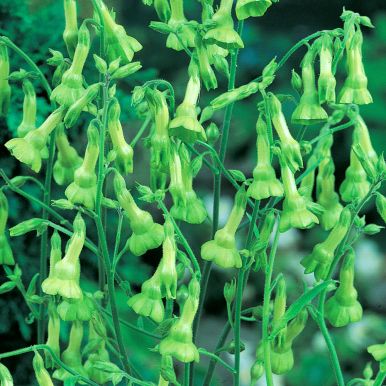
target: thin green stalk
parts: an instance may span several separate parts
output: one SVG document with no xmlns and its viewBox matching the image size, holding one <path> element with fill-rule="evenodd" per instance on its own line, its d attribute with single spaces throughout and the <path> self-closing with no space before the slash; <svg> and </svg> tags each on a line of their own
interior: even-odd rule
<svg viewBox="0 0 386 386">
<path fill-rule="evenodd" d="M 190 363 L 185 363 L 184 368 L 184 386 L 188 386 L 189 385 L 189 381 L 191 377 L 190 376 L 190 372 L 191 368 Z"/>
<path fill-rule="evenodd" d="M 382 372 L 380 371 L 377 376 L 374 382 L 373 386 L 382 386 L 384 381 L 386 378 L 386 372 Z"/>
<path fill-rule="evenodd" d="M 133 139 L 130 143 L 130 145 L 133 149 L 143 134 L 146 130 L 148 126 L 151 121 L 151 114 L 148 114 L 145 120 L 141 126 L 137 133 Z"/>
<path fill-rule="evenodd" d="M 207 356 L 214 360 L 220 364 L 229 371 L 234 374 L 236 373 L 236 370 L 233 368 L 218 356 L 217 355 L 207 351 L 203 349 L 198 349 L 199 353 Z"/>
</svg>

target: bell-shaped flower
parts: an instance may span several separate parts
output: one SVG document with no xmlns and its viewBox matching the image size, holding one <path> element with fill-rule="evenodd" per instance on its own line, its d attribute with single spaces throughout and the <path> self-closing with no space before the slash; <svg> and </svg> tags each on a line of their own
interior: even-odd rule
<svg viewBox="0 0 386 386">
<path fill-rule="evenodd" d="M 92 119 L 87 130 L 87 135 L 88 141 L 83 161 L 80 167 L 75 170 L 74 177 L 74 181 L 66 188 L 65 193 L 68 200 L 74 204 L 79 204 L 84 206 L 89 209 L 93 209 L 95 205 L 97 186 L 97 177 L 95 171 L 95 169 L 99 154 L 99 133 L 97 127 L 97 121 Z"/>
<path fill-rule="evenodd" d="M 193 342 L 193 324 L 199 303 L 199 299 L 200 285 L 196 278 L 193 278 L 189 284 L 189 295 L 182 308 L 180 316 L 173 324 L 166 337 L 162 339 L 158 346 L 159 353 L 163 356 L 169 355 L 184 363 L 188 363 L 194 361 L 199 362 L 199 353 L 197 348 Z"/>
<path fill-rule="evenodd" d="M 15 138 L 8 141 L 5 145 L 14 157 L 31 168 L 34 172 L 39 172 L 42 164 L 42 151 L 45 147 L 51 133 L 59 124 L 62 120 L 64 115 L 64 109 L 61 107 L 56 110 L 44 121 L 40 127 L 26 134 L 25 138 Z"/>
<path fill-rule="evenodd" d="M 339 103 L 352 103 L 360 105 L 372 103 L 372 97 L 367 87 L 368 81 L 365 72 L 362 59 L 362 50 L 363 38 L 361 30 L 359 28 L 355 31 L 353 26 L 349 32 L 350 36 L 347 40 L 346 44 L 347 66 L 347 77 L 339 94 Z"/>
<path fill-rule="evenodd" d="M 22 138 L 26 136 L 30 131 L 36 130 L 36 113 L 37 109 L 36 102 L 36 94 L 33 85 L 30 80 L 27 78 L 23 80 L 22 86 L 24 94 L 23 109 L 23 114 L 22 121 L 17 129 L 17 133 L 18 137 Z"/>
<path fill-rule="evenodd" d="M 58 314 L 56 308 L 54 301 L 50 299 L 48 307 L 48 318 L 47 337 L 46 344 L 53 352 L 57 357 L 60 357 L 60 319 Z M 46 363 L 47 367 L 51 368 L 55 368 L 55 363 L 52 357 L 49 353 L 46 353 Z"/>
<path fill-rule="evenodd" d="M 115 97 L 110 106 L 108 116 L 108 129 L 111 140 L 116 157 L 114 162 L 119 172 L 124 175 L 128 174 L 133 172 L 133 156 L 134 154 L 133 149 L 126 141 L 123 132 L 122 126 L 120 122 L 120 115 L 121 109 L 118 101 Z"/>
<path fill-rule="evenodd" d="M 319 51 L 320 65 L 320 72 L 318 80 L 318 87 L 319 103 L 335 103 L 336 97 L 335 89 L 336 85 L 336 80 L 334 75 L 332 71 L 333 51 L 333 43 L 330 34 L 324 33 L 320 39 L 320 47 Z"/>
<path fill-rule="evenodd" d="M 233 0 L 221 0 L 220 5 L 218 9 L 212 17 L 212 22 L 214 22 L 214 27 L 208 30 L 205 35 L 204 40 L 209 44 L 215 44 L 225 49 L 234 49 L 243 48 L 244 44 L 240 36 L 234 29 L 234 24 L 232 16 L 232 10 Z"/>
<path fill-rule="evenodd" d="M 358 295 L 354 285 L 354 279 L 355 269 L 354 265 L 355 261 L 355 256 L 354 251 L 350 249 L 343 262 L 340 272 L 340 285 L 331 298 L 328 299 L 325 305 L 325 316 L 334 327 L 342 327 L 361 320 L 363 312 L 361 304 L 357 300 Z"/>
<path fill-rule="evenodd" d="M 281 145 L 282 154 L 286 162 L 290 169 L 294 172 L 303 166 L 303 162 L 301 154 L 300 147 L 299 143 L 293 138 L 290 132 L 284 115 L 282 111 L 281 104 L 278 98 L 272 93 L 267 93 L 269 105 L 268 105 L 270 112 L 273 125 L 279 137 Z"/>
<path fill-rule="evenodd" d="M 70 145 L 69 141 L 64 129 L 63 125 L 59 125 L 56 131 L 56 139 L 55 137 L 56 145 L 58 150 L 57 155 L 57 159 L 54 164 L 53 171 L 53 175 L 55 182 L 59 185 L 68 185 L 74 181 L 74 174 L 77 169 L 81 166 L 82 162 L 82 158 L 78 154 L 75 148 Z"/>
<path fill-rule="evenodd" d="M 314 66 L 315 50 L 309 49 L 303 59 L 301 64 L 302 70 L 302 76 L 303 92 L 298 105 L 294 111 L 291 118 L 292 123 L 304 125 L 311 125 L 327 121 L 328 116 L 325 110 L 320 105 L 318 94 L 316 87 Z"/>
<path fill-rule="evenodd" d="M 53 386 L 53 383 L 49 373 L 46 369 L 44 363 L 43 359 L 40 354 L 36 350 L 34 356 L 32 363 L 36 379 L 38 385 Z M 7 384 L 5 383 L 4 382 L 4 386 Z"/>
<path fill-rule="evenodd" d="M 233 208 L 227 221 L 224 227 L 216 232 L 213 240 L 208 241 L 201 246 L 201 255 L 204 260 L 216 262 L 215 263 L 223 268 L 241 268 L 242 264 L 241 257 L 237 249 L 235 235 L 244 215 L 247 201 L 247 196 L 245 190 L 242 188 L 237 192 Z"/>
<path fill-rule="evenodd" d="M 264 15 L 267 10 L 272 4 L 272 0 L 237 0 L 236 7 L 236 15 L 239 20 L 244 20 L 250 17 L 260 17 Z"/>
<path fill-rule="evenodd" d="M 55 263 L 53 269 L 48 278 L 43 281 L 42 286 L 43 292 L 50 295 L 60 295 L 63 297 L 70 299 L 82 299 L 82 291 L 79 284 L 80 276 L 80 262 L 79 257 L 85 241 L 86 233 L 86 225 L 79 212 L 73 223 L 74 232 L 68 243 L 68 244 L 64 258 Z M 59 253 L 56 247 L 56 253 Z"/>
<path fill-rule="evenodd" d="M 378 344 L 372 345 L 367 348 L 367 351 L 373 356 L 375 360 L 380 362 L 380 371 L 385 372 L 386 372 L 386 342 L 383 344 Z"/>
<path fill-rule="evenodd" d="M 67 51 L 71 58 L 74 56 L 75 51 L 78 41 L 78 34 L 77 11 L 77 5 L 76 0 L 64 0 L 65 28 L 63 32 L 63 39 L 67 48 Z"/>
<path fill-rule="evenodd" d="M 301 264 L 305 269 L 306 274 L 314 272 L 316 280 L 325 280 L 327 277 L 337 248 L 347 234 L 351 221 L 351 214 L 350 209 L 346 206 L 342 211 L 338 222 L 330 232 L 325 241 L 322 242 L 315 245 L 311 253 L 302 259 Z"/>
<path fill-rule="evenodd" d="M 0 117 L 6 116 L 8 112 L 10 104 L 11 94 L 11 89 L 8 78 L 10 73 L 10 64 L 9 60 L 8 49 L 5 44 L 1 44 L 0 47 Z"/>
<path fill-rule="evenodd" d="M 128 244 L 131 252 L 137 256 L 143 255 L 147 251 L 159 247 L 162 243 L 164 239 L 164 231 L 162 225 L 155 223 L 150 213 L 139 208 L 127 188 L 124 179 L 121 175 L 116 174 L 114 180 L 114 185 L 116 197 L 128 218 L 132 230 L 132 234 L 128 240 Z"/>
<path fill-rule="evenodd" d="M 247 191 L 248 195 L 256 200 L 260 200 L 274 196 L 279 197 L 283 195 L 283 187 L 280 181 L 276 178 L 276 174 L 271 162 L 271 157 L 270 144 L 266 124 L 262 116 L 260 114 L 256 124 L 257 136 L 257 142 L 256 146 L 257 150 L 257 164 L 253 171 L 253 181 Z"/>
<path fill-rule="evenodd" d="M 6 233 L 6 226 L 8 218 L 8 209 L 9 211 L 8 201 L 3 191 L 4 190 L 0 190 L 0 265 L 11 265 L 15 264 L 13 253 L 8 240 Z"/>
<path fill-rule="evenodd" d="M 95 312 L 95 307 L 93 301 L 90 297 L 90 294 L 84 293 L 81 299 L 63 299 L 56 309 L 60 317 L 63 321 L 70 322 L 77 320 L 80 321 L 89 321 L 92 317 Z"/>
</svg>

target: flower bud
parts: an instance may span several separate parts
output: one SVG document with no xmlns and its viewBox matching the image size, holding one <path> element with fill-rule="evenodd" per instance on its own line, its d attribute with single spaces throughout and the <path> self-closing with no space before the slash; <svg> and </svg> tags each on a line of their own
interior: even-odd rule
<svg viewBox="0 0 386 386">
<path fill-rule="evenodd" d="M 12 376 L 8 369 L 4 364 L 0 363 L 0 382 L 2 386 L 13 386 L 14 384 Z"/>
<path fill-rule="evenodd" d="M 196 49 L 194 52 L 195 56 L 193 57 L 197 60 L 201 79 L 205 87 L 208 91 L 212 89 L 217 89 L 218 85 L 216 76 L 213 70 L 209 59 L 209 55 L 210 47 L 204 42 L 200 33 L 197 33 L 195 40 Z M 200 122 L 203 122 L 202 118 Z"/>
<path fill-rule="evenodd" d="M 302 91 L 303 87 L 302 80 L 299 74 L 293 69 L 292 68 L 291 79 L 291 84 L 292 88 L 300 94 Z"/>
<path fill-rule="evenodd" d="M 24 94 L 23 111 L 23 118 L 20 124 L 17 129 L 17 133 L 19 137 L 24 137 L 31 131 L 36 130 L 36 112 L 37 108 L 36 103 L 36 94 L 33 86 L 29 79 L 25 79 L 22 84 Z"/>
<path fill-rule="evenodd" d="M 260 17 L 264 15 L 267 10 L 272 4 L 271 0 L 238 0 L 236 4 L 236 15 L 239 20 L 244 20 L 250 17 Z"/>
<path fill-rule="evenodd" d="M 32 362 L 35 375 L 37 382 L 39 386 L 54 386 L 54 385 L 48 372 L 45 368 L 43 359 L 37 351 L 35 351 L 35 354 Z"/>
<path fill-rule="evenodd" d="M 386 223 L 386 197 L 382 195 L 382 194 L 378 192 L 376 195 L 376 207 L 379 214 L 385 223 Z"/>
<path fill-rule="evenodd" d="M 11 228 L 10 229 L 10 236 L 13 237 L 24 235 L 26 233 L 33 231 L 37 231 L 38 234 L 40 234 L 44 232 L 44 231 L 47 227 L 47 220 L 39 218 L 33 218 L 22 222 Z"/>
<path fill-rule="evenodd" d="M 167 0 L 154 0 L 153 5 L 156 12 L 158 16 L 161 21 L 167 23 L 169 20 L 171 15 L 171 11 L 169 3 Z"/>
<path fill-rule="evenodd" d="M 138 60 L 137 62 L 133 62 L 125 65 L 119 68 L 115 71 L 112 73 L 111 78 L 112 80 L 121 79 L 128 77 L 141 69 L 142 67 L 141 63 Z"/>
<path fill-rule="evenodd" d="M 251 385 L 255 385 L 258 380 L 262 377 L 265 371 L 264 364 L 264 362 L 258 359 L 257 359 L 252 366 L 250 370 Z"/>
<path fill-rule="evenodd" d="M 227 303 L 231 304 L 233 301 L 236 294 L 236 282 L 234 279 L 230 282 L 226 282 L 223 289 L 224 297 Z"/>
<path fill-rule="evenodd" d="M 212 146 L 215 145 L 218 140 L 220 136 L 220 132 L 218 126 L 213 122 L 211 122 L 206 129 L 206 135 L 208 144 Z"/>
</svg>

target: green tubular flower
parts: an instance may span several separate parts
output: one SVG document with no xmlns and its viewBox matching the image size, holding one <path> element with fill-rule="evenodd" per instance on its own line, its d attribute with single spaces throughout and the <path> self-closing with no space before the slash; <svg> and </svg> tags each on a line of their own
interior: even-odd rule
<svg viewBox="0 0 386 386">
<path fill-rule="evenodd" d="M 328 116 L 325 110 L 320 105 L 315 80 L 314 63 L 315 53 L 313 49 L 309 49 L 303 59 L 301 64 L 302 70 L 302 76 L 303 92 L 298 105 L 294 111 L 291 118 L 292 124 L 311 125 L 327 121 Z"/>
<path fill-rule="evenodd" d="M 116 154 L 115 163 L 118 170 L 121 174 L 125 175 L 133 172 L 133 149 L 126 141 L 124 137 L 122 126 L 120 122 L 120 117 L 121 109 L 118 100 L 114 98 L 110 106 L 108 116 L 108 127 L 109 133 L 113 146 L 113 150 Z"/>
<path fill-rule="evenodd" d="M 191 25 L 187 24 L 188 22 L 184 14 L 183 0 L 170 0 L 171 12 L 168 24 L 176 33 L 169 33 L 166 43 L 166 47 L 179 51 L 183 50 L 184 48 L 191 47 L 195 47 L 194 37 L 195 39 L 195 30 Z M 176 35 L 177 32 L 178 38 Z"/>
<path fill-rule="evenodd" d="M 332 72 L 333 48 L 333 44 L 331 36 L 327 33 L 322 35 L 320 42 L 321 45 L 319 53 L 320 61 L 320 74 L 318 80 L 318 85 L 319 103 L 335 103 L 336 97 L 335 93 L 336 81 L 335 77 Z"/>
<path fill-rule="evenodd" d="M 359 114 L 355 116 L 354 130 L 353 133 L 353 144 L 360 146 L 368 159 L 373 165 L 376 165 L 378 161 L 378 157 L 372 145 L 370 136 L 369 131 L 365 122 Z"/>
<path fill-rule="evenodd" d="M 36 130 L 36 113 L 37 109 L 36 104 L 36 94 L 34 88 L 32 84 L 28 79 L 24 79 L 22 85 L 23 90 L 24 94 L 23 111 L 23 117 L 21 122 L 17 129 L 17 133 L 20 138 L 24 137 L 31 131 Z"/>
<path fill-rule="evenodd" d="M 11 88 L 9 84 L 8 78 L 10 71 L 10 66 L 7 46 L 4 44 L 0 44 L 0 117 L 6 116 L 9 108 L 11 95 Z"/>
<path fill-rule="evenodd" d="M 64 115 L 64 110 L 62 107 L 57 109 L 44 121 L 40 127 L 26 134 L 25 138 L 15 138 L 8 141 L 5 145 L 14 157 L 31 168 L 34 172 L 39 172 L 42 164 L 42 151 L 45 147 L 51 133 L 59 124 L 62 120 Z"/>
<path fill-rule="evenodd" d="M 77 12 L 77 7 L 76 0 L 64 0 L 65 28 L 63 34 L 63 39 L 67 48 L 67 50 L 71 58 L 74 56 L 75 51 L 78 41 L 78 35 Z"/>
<path fill-rule="evenodd" d="M 56 282 L 55 265 L 60 261 L 62 257 L 61 242 L 61 238 L 58 232 L 55 230 L 51 238 L 51 246 L 50 255 L 49 272 L 48 276 L 42 283 L 42 289 L 44 293 L 49 293 L 45 291 L 54 292 L 57 290 L 55 288 L 57 284 Z M 50 290 L 52 287 L 52 291 Z"/>
<path fill-rule="evenodd" d="M 128 241 L 129 247 L 132 253 L 137 256 L 143 255 L 147 251 L 159 247 L 162 243 L 164 239 L 164 228 L 159 224 L 155 223 L 150 213 L 143 210 L 138 207 L 129 191 L 127 190 L 124 178 L 120 175 L 116 173 L 114 180 L 114 185 L 116 197 L 128 218 L 132 230 L 132 234 Z"/>
<path fill-rule="evenodd" d="M 368 81 L 365 72 L 362 60 L 362 49 L 363 37 L 359 28 L 354 33 L 354 27 L 349 33 L 351 35 L 346 44 L 347 66 L 347 76 L 342 89 L 339 94 L 339 103 L 352 103 L 360 105 L 372 103 L 372 97 L 367 88 Z"/>
<path fill-rule="evenodd" d="M 58 314 L 56 310 L 55 303 L 50 299 L 48 307 L 48 317 L 47 338 L 46 345 L 49 346 L 56 356 L 60 358 L 60 319 Z M 49 353 L 46 353 L 46 366 L 49 368 L 55 368 L 55 363 L 52 357 Z"/>
<path fill-rule="evenodd" d="M 92 120 L 89 125 L 87 132 L 88 141 L 83 161 L 80 167 L 75 170 L 74 177 L 74 181 L 66 188 L 65 193 L 68 200 L 74 204 L 78 204 L 83 205 L 87 208 L 92 210 L 94 208 L 95 204 L 97 185 L 97 177 L 95 171 L 95 169 L 99 154 L 99 135 L 97 127 L 97 120 Z"/>
<path fill-rule="evenodd" d="M 105 43 L 107 58 L 110 63 L 120 57 L 122 66 L 132 61 L 134 54 L 142 49 L 142 46 L 134 37 L 128 36 L 123 26 L 116 23 L 113 16 L 112 12 L 110 12 L 102 0 L 97 0 L 98 5 L 100 7 L 105 27 Z"/>
<path fill-rule="evenodd" d="M 377 191 L 376 198 L 376 207 L 379 214 L 385 223 L 386 223 L 386 197 L 381 194 L 378 192 Z"/>
<path fill-rule="evenodd" d="M 273 125 L 279 137 L 281 143 L 281 147 L 282 153 L 288 165 L 292 171 L 296 171 L 303 166 L 303 162 L 301 154 L 300 147 L 299 143 L 293 138 L 290 132 L 284 115 L 282 111 L 281 104 L 278 98 L 272 93 L 267 93 L 268 100 L 271 117 Z"/>
<path fill-rule="evenodd" d="M 340 285 L 332 297 L 325 303 L 325 316 L 334 327 L 342 327 L 361 320 L 363 312 L 361 304 L 357 300 L 358 295 L 354 285 L 354 281 L 355 267 L 354 269 L 355 256 L 354 251 L 350 249 L 345 258 L 340 271 Z"/>
<path fill-rule="evenodd" d="M 60 317 L 63 321 L 70 322 L 78 320 L 79 321 L 89 321 L 95 311 L 94 303 L 90 298 L 88 294 L 83 294 L 82 299 L 63 299 L 56 309 Z"/>
<path fill-rule="evenodd" d="M 367 348 L 367 351 L 373 356 L 376 361 L 380 362 L 380 371 L 385 372 L 386 372 L 386 342 L 383 344 L 378 344 L 372 345 Z"/>
<path fill-rule="evenodd" d="M 12 376 L 7 367 L 0 363 L 0 382 L 2 386 L 14 386 L 14 384 Z"/>
<path fill-rule="evenodd" d="M 81 349 L 81 345 L 83 337 L 83 326 L 82 322 L 76 322 L 78 321 L 72 323 L 68 345 L 65 351 L 63 351 L 61 358 L 64 364 L 71 368 L 81 375 L 87 377 L 87 373 L 82 365 Z M 72 377 L 72 375 L 62 368 L 55 370 L 53 378 L 64 381 L 68 378 Z"/>
<path fill-rule="evenodd" d="M 176 219 L 184 221 L 186 217 L 186 198 L 184 180 L 183 181 L 182 170 L 181 159 L 175 145 L 173 146 L 171 151 L 170 166 L 170 181 L 169 190 L 171 194 L 173 200 L 173 204 L 170 210 L 171 215 Z"/>
<path fill-rule="evenodd" d="M 191 67 L 192 69 L 183 102 L 177 107 L 175 116 L 169 125 L 169 134 L 178 138 L 185 142 L 193 143 L 197 140 L 206 141 L 206 134 L 204 129 L 197 119 L 197 106 L 196 106 L 199 96 L 201 87 L 200 80 L 196 66 Z"/>
<path fill-rule="evenodd" d="M 209 44 L 215 44 L 225 49 L 232 49 L 243 48 L 244 44 L 241 38 L 238 33 L 234 29 L 234 25 L 232 15 L 232 8 L 233 0 L 221 0 L 220 5 L 218 9 L 213 16 L 212 20 L 215 24 L 214 28 L 209 29 L 204 36 L 204 40 Z"/>
<path fill-rule="evenodd" d="M 45 368 L 43 359 L 40 354 L 36 351 L 35 352 L 34 357 L 32 362 L 36 380 L 39 386 L 54 386 L 54 385 L 48 372 Z"/>
<path fill-rule="evenodd" d="M 167 23 L 170 18 L 171 12 L 170 6 L 168 0 L 154 0 L 153 5 L 156 12 L 159 18 L 162 22 Z"/>
<path fill-rule="evenodd" d="M 325 280 L 328 274 L 332 262 L 334 258 L 335 251 L 347 233 L 351 222 L 351 216 L 350 209 L 346 206 L 342 211 L 338 222 L 330 232 L 325 241 L 314 246 L 312 253 L 302 259 L 301 264 L 305 269 L 306 274 L 314 272 L 316 280 Z"/>
<path fill-rule="evenodd" d="M 320 222 L 318 219 L 312 212 L 307 209 L 307 198 L 300 195 L 297 189 L 295 179 L 293 174 L 286 162 L 280 156 L 281 172 L 284 188 L 284 198 L 282 214 L 279 228 L 280 232 L 285 232 L 292 228 L 307 229 Z"/>
<path fill-rule="evenodd" d="M 64 258 L 54 264 L 53 270 L 49 277 L 42 282 L 42 291 L 50 295 L 60 295 L 65 298 L 72 299 L 82 299 L 82 291 L 79 285 L 80 273 L 80 262 L 79 257 L 83 247 L 86 235 L 86 225 L 79 212 L 73 222 L 74 232 L 70 240 L 69 240 Z"/>
<path fill-rule="evenodd" d="M 244 20 L 250 17 L 260 17 L 264 15 L 267 10 L 272 4 L 271 0 L 237 0 L 236 7 L 236 15 L 239 20 Z"/>
<path fill-rule="evenodd" d="M 150 318 L 157 323 L 161 323 L 163 321 L 165 313 L 164 305 L 162 299 L 162 292 L 161 283 L 160 272 L 157 267 L 157 269 L 153 276 L 149 279 L 144 282 L 141 287 L 141 292 L 131 297 L 128 301 L 128 306 L 132 308 L 134 312 L 140 315 L 145 316 Z"/>
<path fill-rule="evenodd" d="M 264 366 L 264 362 L 260 359 L 256 359 L 251 368 L 250 371 L 251 386 L 255 385 L 260 378 L 264 375 L 265 370 Z"/>
<path fill-rule="evenodd" d="M 241 268 L 242 264 L 241 257 L 237 249 L 235 235 L 244 215 L 247 201 L 247 195 L 244 189 L 240 189 L 237 193 L 235 198 L 235 202 L 230 215 L 225 226 L 216 232 L 213 240 L 211 240 L 203 244 L 201 248 L 201 255 L 204 260 L 213 261 L 222 268 Z"/>
<path fill-rule="evenodd" d="M 247 191 L 248 196 L 252 197 L 256 200 L 261 200 L 272 196 L 281 197 L 283 194 L 283 187 L 280 181 L 276 177 L 275 171 L 271 163 L 270 144 L 266 124 L 261 114 L 260 114 L 256 124 L 257 136 L 257 164 L 253 171 L 253 181 Z"/>
<path fill-rule="evenodd" d="M 205 87 L 208 91 L 212 89 L 217 89 L 218 85 L 216 76 L 211 66 L 209 58 L 209 52 L 210 50 L 204 42 L 200 33 L 197 33 L 195 40 L 196 48 L 194 52 L 194 56 L 198 63 L 199 70 L 200 76 Z"/>
<path fill-rule="evenodd" d="M 188 363 L 194 361 L 199 362 L 199 353 L 193 341 L 193 333 L 192 329 L 195 316 L 198 308 L 200 287 L 198 280 L 194 277 L 189 284 L 189 295 L 183 306 L 180 317 L 174 322 L 167 336 L 159 343 L 158 347 L 160 354 L 164 356 L 169 355 L 184 363 Z"/>
<path fill-rule="evenodd" d="M 57 129 L 56 139 L 56 145 L 58 150 L 56 163 L 55 161 L 53 169 L 53 175 L 55 182 L 59 185 L 68 185 L 74 181 L 74 175 L 75 171 L 79 168 L 82 163 L 82 158 L 78 154 L 75 148 L 71 146 L 65 133 L 63 125 L 59 125 Z"/>
<path fill-rule="evenodd" d="M 4 190 L 0 190 L 0 265 L 14 265 L 15 263 L 12 251 L 8 239 L 6 235 L 6 226 L 8 218 L 8 209 L 9 211 L 8 201 L 3 191 Z"/>
<path fill-rule="evenodd" d="M 54 89 L 51 95 L 51 100 L 56 102 L 60 105 L 67 107 L 69 107 L 77 101 L 82 96 L 84 92 L 82 71 L 90 49 L 90 34 L 86 24 L 84 22 L 79 29 L 78 36 L 78 42 L 75 51 L 72 63 L 69 69 L 63 74 L 61 83 Z"/>
</svg>

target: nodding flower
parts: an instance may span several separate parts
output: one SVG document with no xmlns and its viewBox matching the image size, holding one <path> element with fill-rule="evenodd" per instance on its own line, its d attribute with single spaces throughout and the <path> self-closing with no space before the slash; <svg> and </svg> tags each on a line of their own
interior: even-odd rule
<svg viewBox="0 0 386 386">
<path fill-rule="evenodd" d="M 0 188 L 0 265 L 14 265 L 15 263 L 13 253 L 8 240 L 6 233 L 6 226 L 8 218 L 8 209 L 9 211 L 8 201 L 3 191 Z"/>
<path fill-rule="evenodd" d="M 8 78 L 10 74 L 10 65 L 7 46 L 4 44 L 0 44 L 0 117 L 6 116 L 9 108 L 11 95 L 11 88 L 9 84 Z"/>
<path fill-rule="evenodd" d="M 260 17 L 264 15 L 269 7 L 273 4 L 271 0 L 237 0 L 236 7 L 236 15 L 239 20 L 244 20 L 250 17 Z"/>
<path fill-rule="evenodd" d="M 77 5 L 76 0 L 64 0 L 65 28 L 63 34 L 63 39 L 67 48 L 67 50 L 71 58 L 74 56 L 75 51 L 78 41 L 78 34 L 77 11 Z"/>
<path fill-rule="evenodd" d="M 243 187 L 236 194 L 234 204 L 230 215 L 224 227 L 216 232 L 213 240 L 208 241 L 201 246 L 201 255 L 204 260 L 212 261 L 222 268 L 241 268 L 242 264 L 241 257 L 236 246 L 235 234 L 241 222 L 245 212 L 247 200 L 247 195 Z"/>
<path fill-rule="evenodd" d="M 36 99 L 36 95 L 35 90 L 33 85 L 29 79 L 25 78 L 23 81 L 22 86 L 24 94 L 23 109 L 23 116 L 22 121 L 18 127 L 17 130 L 18 137 L 24 137 L 30 132 L 36 129 L 36 114 L 37 110 Z"/>
<path fill-rule="evenodd" d="M 378 344 L 372 345 L 367 348 L 367 351 L 373 356 L 376 361 L 380 362 L 380 371 L 385 372 L 386 372 L 386 342 L 383 344 Z"/>
<path fill-rule="evenodd" d="M 334 75 L 332 71 L 333 49 L 333 43 L 330 34 L 324 33 L 319 41 L 320 43 L 319 53 L 320 63 L 320 72 L 318 80 L 318 89 L 319 101 L 321 104 L 326 103 L 335 103 L 336 97 L 335 89 L 336 85 L 336 80 Z"/>
<path fill-rule="evenodd" d="M 44 363 L 43 359 L 40 354 L 36 351 L 35 350 L 34 359 L 33 357 L 32 363 L 36 379 L 37 382 L 39 386 L 54 386 L 54 385 L 50 376 L 44 365 Z"/>
<path fill-rule="evenodd" d="M 78 299 L 68 299 L 66 298 L 61 301 L 57 307 L 57 311 L 59 315 L 62 320 L 67 322 L 80 321 L 89 321 L 92 317 L 95 312 L 95 306 L 91 297 L 89 293 L 83 293 L 82 298 Z"/>
<path fill-rule="evenodd" d="M 56 356 L 60 358 L 60 319 L 56 309 L 56 306 L 53 300 L 54 299 L 50 299 L 48 306 L 48 319 L 47 336 L 46 345 L 49 346 Z M 51 355 L 47 352 L 45 361 L 47 367 L 51 368 L 55 368 L 55 363 Z"/>
</svg>

